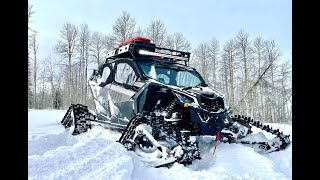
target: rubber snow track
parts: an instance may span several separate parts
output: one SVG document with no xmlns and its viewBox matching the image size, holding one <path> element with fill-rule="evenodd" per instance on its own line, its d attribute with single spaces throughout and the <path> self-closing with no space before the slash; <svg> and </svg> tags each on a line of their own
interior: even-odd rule
<svg viewBox="0 0 320 180">
<path fill-rule="evenodd" d="M 176 163 L 170 168 L 156 168 L 150 167 L 140 161 L 136 154 L 128 151 L 121 144 L 114 142 L 119 139 L 121 134 L 98 126 L 95 126 L 86 133 L 74 137 L 59 123 L 66 111 L 50 110 L 29 110 L 28 135 L 28 179 L 35 179 L 39 180 L 52 179 L 88 179 L 92 180 L 97 179 L 131 179 L 135 180 L 148 179 L 156 180 L 169 179 L 266 179 L 292 179 L 292 150 L 291 145 L 284 151 L 263 155 L 256 152 L 251 148 L 238 144 L 228 144 L 220 143 L 214 155 L 212 155 L 214 145 L 213 138 L 209 137 L 202 137 L 200 145 L 202 160 L 195 160 L 192 165 L 186 166 Z M 280 127 L 286 133 L 291 134 L 291 125 L 269 124 L 276 128 Z"/>
</svg>

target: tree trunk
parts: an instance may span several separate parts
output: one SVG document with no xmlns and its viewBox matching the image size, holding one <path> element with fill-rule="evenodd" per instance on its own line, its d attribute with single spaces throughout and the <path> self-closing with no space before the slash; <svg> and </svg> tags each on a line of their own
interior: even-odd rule
<svg viewBox="0 0 320 180">
<path fill-rule="evenodd" d="M 69 86 L 68 91 L 69 95 L 69 99 L 68 103 L 70 104 L 73 103 L 72 94 L 72 90 L 73 84 L 72 80 L 72 76 L 71 72 L 72 74 L 71 61 L 71 56 L 72 55 L 68 54 L 69 66 L 69 74 L 68 72 L 69 76 L 69 81 L 68 88 Z"/>
<path fill-rule="evenodd" d="M 37 60 L 36 53 L 34 53 L 34 107 L 35 109 L 38 108 L 37 105 L 37 96 L 36 92 L 37 93 L 36 89 L 37 85 Z"/>
</svg>

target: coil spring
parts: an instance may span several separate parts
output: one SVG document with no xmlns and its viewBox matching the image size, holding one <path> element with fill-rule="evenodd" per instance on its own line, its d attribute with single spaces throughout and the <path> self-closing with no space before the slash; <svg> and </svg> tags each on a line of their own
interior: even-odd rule
<svg viewBox="0 0 320 180">
<path fill-rule="evenodd" d="M 177 104 L 177 100 L 175 99 L 165 108 L 167 109 L 163 110 L 167 112 L 167 116 L 166 114 L 165 118 L 171 118 L 172 114 L 173 114 L 173 110 L 176 108 Z"/>
</svg>

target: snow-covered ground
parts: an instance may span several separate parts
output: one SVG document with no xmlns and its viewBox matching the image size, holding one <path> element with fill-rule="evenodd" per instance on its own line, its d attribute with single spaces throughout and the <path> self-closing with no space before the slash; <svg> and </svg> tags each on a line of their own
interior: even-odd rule
<svg viewBox="0 0 320 180">
<path fill-rule="evenodd" d="M 41 180 L 50 179 L 88 179 L 92 180 L 97 179 L 130 179 L 137 180 L 150 179 L 154 180 L 171 179 L 206 179 L 210 180 L 219 179 L 266 179 L 270 180 L 275 179 L 292 179 L 292 146 L 290 145 L 286 150 L 263 155 L 256 152 L 251 148 L 240 144 L 229 144 L 219 143 L 216 151 L 213 156 L 214 143 L 209 137 L 203 138 L 203 143 L 200 143 L 202 160 L 195 160 L 192 165 L 186 166 L 176 163 L 169 169 L 164 167 L 160 168 L 156 168 L 150 167 L 140 161 L 134 153 L 128 151 L 120 144 L 114 141 L 118 140 L 121 134 L 98 126 L 95 126 L 86 133 L 76 136 L 72 136 L 60 123 L 66 111 L 64 110 L 29 110 L 28 117 L 28 179 L 37 179 Z M 286 134 L 292 134 L 292 129 L 291 125 L 277 124 L 268 124 L 274 127 L 278 128 Z M 253 132 L 260 132 L 256 128 Z"/>
</svg>

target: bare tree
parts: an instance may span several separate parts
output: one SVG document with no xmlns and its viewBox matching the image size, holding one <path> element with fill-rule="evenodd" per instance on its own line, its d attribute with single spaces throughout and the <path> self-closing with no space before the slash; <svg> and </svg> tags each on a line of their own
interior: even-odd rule
<svg viewBox="0 0 320 180">
<path fill-rule="evenodd" d="M 263 56 L 264 52 L 265 54 L 265 45 L 264 41 L 262 37 L 258 37 L 254 40 L 253 45 L 253 52 L 256 60 L 258 64 L 258 75 L 260 75 L 262 70 L 262 66 L 263 64 L 262 65 L 263 58 L 262 60 Z"/>
<path fill-rule="evenodd" d="M 148 26 L 146 30 L 146 34 L 148 38 L 150 38 L 153 43 L 157 46 L 161 46 L 160 47 L 164 44 L 166 33 L 166 29 L 164 23 L 160 20 L 154 20 L 156 21 L 152 21 Z"/>
<path fill-rule="evenodd" d="M 40 72 L 39 75 L 39 91 L 38 108 L 41 109 L 52 108 L 52 95 L 51 86 L 49 82 L 48 82 L 46 69 L 44 67 L 38 72 Z"/>
<path fill-rule="evenodd" d="M 35 36 L 34 38 L 31 37 L 36 35 L 29 34 L 33 32 L 34 33 L 36 32 L 34 31 L 30 28 L 30 24 L 32 23 L 31 19 L 33 14 L 34 14 L 34 11 L 32 10 L 33 6 L 28 1 L 28 47 L 29 45 L 28 52 L 28 106 L 29 108 L 33 107 L 34 109 L 35 105 L 34 102 L 35 96 L 36 95 L 32 93 L 32 89 L 31 70 L 30 58 L 29 55 L 33 48 L 31 48 L 32 41 L 35 40 Z M 35 63 L 36 65 L 36 62 Z"/>
<path fill-rule="evenodd" d="M 34 99 L 33 95 L 32 90 L 31 74 L 32 76 L 31 71 L 30 62 L 28 59 L 28 108 L 30 108 L 34 107 L 33 102 L 33 97 Z"/>
<path fill-rule="evenodd" d="M 267 59 L 270 65 L 271 65 L 270 67 L 269 76 L 271 80 L 271 97 L 269 103 L 271 104 L 269 104 L 271 108 L 271 118 L 273 123 L 276 121 L 275 116 L 276 111 L 275 104 L 276 100 L 275 91 L 275 76 L 276 66 L 276 62 L 279 58 L 281 54 L 275 44 L 274 40 L 273 40 L 266 41 L 266 45 L 265 43 L 266 49 L 266 53 Z"/>
<path fill-rule="evenodd" d="M 137 27 L 137 28 L 134 34 L 136 34 L 133 36 L 138 36 L 142 37 L 146 36 L 146 33 L 144 29 L 140 27 Z"/>
<path fill-rule="evenodd" d="M 182 33 L 175 33 L 171 35 L 168 35 L 166 38 L 165 44 L 164 46 L 170 49 L 173 49 L 183 51 L 190 51 L 191 49 L 191 45 L 189 41 L 184 37 Z"/>
<path fill-rule="evenodd" d="M 77 48 L 79 56 L 79 65 L 80 71 L 79 69 L 80 88 L 80 93 L 79 91 L 80 97 L 80 101 L 81 103 L 85 103 L 86 102 L 87 92 L 87 74 L 89 61 L 89 57 L 90 39 L 90 32 L 87 24 L 85 23 L 80 26 L 80 27 L 78 48 Z"/>
<path fill-rule="evenodd" d="M 216 87 L 217 85 L 217 72 L 218 57 L 220 49 L 219 45 L 219 41 L 217 39 L 213 38 L 209 41 L 208 49 L 209 53 L 209 56 L 211 61 L 209 69 L 211 69 L 213 80 L 213 84 L 212 82 L 213 87 Z"/>
<path fill-rule="evenodd" d="M 112 34 L 113 38 L 115 41 L 115 43 L 120 44 L 120 43 L 129 39 L 133 37 L 135 31 L 135 27 L 136 23 L 135 21 L 127 11 L 122 11 L 122 14 L 117 18 L 115 23 L 113 26 L 113 30 Z"/>
<path fill-rule="evenodd" d="M 97 65 L 98 69 L 103 59 L 105 58 L 104 55 L 106 53 L 105 46 L 106 48 L 107 39 L 99 32 L 94 32 L 91 39 L 90 53 L 93 58 L 94 58 L 97 63 Z"/>
<path fill-rule="evenodd" d="M 195 50 L 195 56 L 194 54 L 196 61 L 197 62 L 192 64 L 196 66 L 194 67 L 197 67 L 205 81 L 208 82 L 209 74 L 208 63 L 209 65 L 209 48 L 207 43 L 201 43 Z"/>
<path fill-rule="evenodd" d="M 265 52 L 265 45 L 264 41 L 262 37 L 256 37 L 253 43 L 253 49 L 254 63 L 258 65 L 257 70 L 257 76 L 254 77 L 257 78 L 262 74 L 262 71 L 267 67 L 263 67 L 269 63 L 265 63 L 264 60 L 263 56 Z M 255 105 L 257 110 L 256 112 L 256 116 L 260 119 L 265 117 L 265 114 L 263 110 L 261 109 L 264 109 L 264 102 L 262 86 L 261 87 L 260 83 L 257 85 L 258 91 Z"/>
<path fill-rule="evenodd" d="M 234 107 L 235 103 L 235 92 L 234 94 L 235 86 L 234 76 L 235 72 L 235 66 L 236 48 L 237 48 L 235 40 L 232 38 L 225 43 L 223 47 L 223 60 L 224 64 L 223 66 L 225 74 L 224 73 L 225 78 L 225 82 L 224 83 L 226 87 L 228 98 L 230 103 L 229 103 L 231 107 Z"/>
<path fill-rule="evenodd" d="M 290 63 L 289 61 L 285 61 L 281 64 L 280 64 L 279 83 L 280 95 L 279 93 L 280 99 L 279 106 L 276 111 L 277 112 L 279 112 L 279 119 L 283 120 L 283 121 L 287 122 L 291 119 L 289 117 L 291 116 L 290 107 L 289 109 L 288 104 L 292 104 L 291 97 L 292 99 L 292 88 L 290 88 L 291 86 L 291 68 L 292 68 Z M 286 103 L 289 102 L 291 103 Z"/>
<path fill-rule="evenodd" d="M 244 31 L 245 30 L 240 30 L 237 35 L 236 38 L 237 49 L 239 57 L 239 61 L 243 63 L 243 77 L 241 81 L 242 87 L 240 90 L 240 96 L 244 96 L 250 87 L 250 84 L 252 87 L 253 83 L 250 83 L 251 79 L 249 79 L 250 75 L 250 69 L 252 70 L 254 68 L 250 68 L 251 52 L 252 52 L 251 45 L 251 43 L 249 39 L 249 34 Z M 253 111 L 252 108 L 252 103 L 250 103 L 254 101 L 254 94 L 253 96 L 254 91 L 249 91 L 252 93 L 243 101 L 245 101 L 243 106 L 242 107 L 246 114 L 251 114 L 251 116 Z"/>
<path fill-rule="evenodd" d="M 68 60 L 68 83 L 69 103 L 73 103 L 73 89 L 74 85 L 73 84 L 71 66 L 72 68 L 72 61 L 74 54 L 74 49 L 76 45 L 76 39 L 78 34 L 78 30 L 77 27 L 69 22 L 66 22 L 63 26 L 61 31 L 60 32 L 60 38 L 61 38 L 58 42 L 58 43 L 55 47 L 55 52 L 59 54 L 60 54 L 63 59 L 67 58 Z"/>
<path fill-rule="evenodd" d="M 37 53 L 39 45 L 36 38 L 37 34 L 38 33 L 33 33 L 31 36 L 29 44 L 29 48 L 31 52 L 32 55 L 33 53 L 33 57 L 32 58 L 30 57 L 31 60 L 33 60 L 34 64 L 33 62 L 33 89 L 34 99 L 33 97 L 34 102 L 33 103 L 35 108 L 37 104 L 37 72 L 38 71 L 37 66 L 38 68 L 37 61 Z"/>
<path fill-rule="evenodd" d="M 55 74 L 55 63 L 54 65 L 52 58 L 51 60 L 51 55 L 44 59 L 44 60 L 42 64 L 44 66 L 43 69 L 43 78 L 45 78 L 48 83 L 49 81 L 51 93 L 51 101 L 52 107 L 54 106 L 54 102 L 53 101 L 55 94 L 55 86 L 54 82 Z"/>
<path fill-rule="evenodd" d="M 32 16 L 35 12 L 32 10 L 33 6 L 33 5 L 28 2 L 28 30 L 34 31 L 30 28 L 30 23 L 32 23 L 32 19 L 31 21 Z"/>
<path fill-rule="evenodd" d="M 113 50 L 119 45 L 117 44 L 116 44 L 112 37 L 112 35 L 107 35 L 104 37 L 104 41 L 106 48 L 107 51 Z"/>
<path fill-rule="evenodd" d="M 104 47 L 105 52 L 104 55 L 107 55 L 109 51 L 110 52 L 112 50 L 113 50 L 119 45 L 117 44 L 116 44 L 112 37 L 112 35 L 107 35 L 105 36 L 104 37 L 104 41 L 103 41 L 105 45 L 105 49 Z"/>
<path fill-rule="evenodd" d="M 61 92 L 61 81 L 62 77 L 60 73 L 59 74 L 58 64 L 56 64 L 54 60 L 53 61 L 50 54 L 49 56 L 44 59 L 40 62 L 41 66 L 39 69 L 39 74 L 37 86 L 39 92 L 38 93 L 37 108 L 41 109 L 48 108 L 52 108 L 59 109 L 61 106 L 62 101 Z"/>
<path fill-rule="evenodd" d="M 244 81 L 243 79 L 244 85 L 244 90 L 247 90 L 248 87 L 247 86 L 249 73 L 248 70 L 248 59 L 250 48 L 249 34 L 242 30 L 237 34 L 236 38 L 236 42 L 237 44 L 240 57 L 240 59 L 243 63 L 244 67 L 243 69 L 244 73 Z"/>
<path fill-rule="evenodd" d="M 70 85 L 69 80 L 69 71 L 68 64 L 59 63 L 60 71 L 60 75 L 58 81 L 59 83 L 60 81 L 61 89 L 61 96 L 63 97 L 62 100 L 62 107 L 64 108 L 68 108 L 70 104 L 70 98 L 69 89 Z"/>
</svg>

